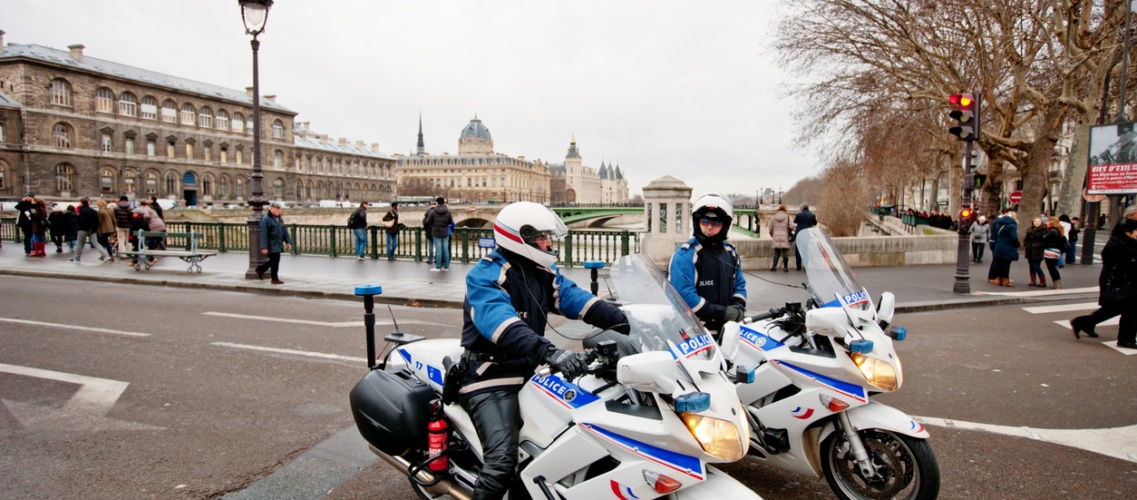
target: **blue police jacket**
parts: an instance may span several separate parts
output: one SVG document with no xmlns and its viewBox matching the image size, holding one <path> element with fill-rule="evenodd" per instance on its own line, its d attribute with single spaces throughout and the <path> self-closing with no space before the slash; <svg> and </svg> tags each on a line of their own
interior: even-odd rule
<svg viewBox="0 0 1137 500">
<path fill-rule="evenodd" d="M 500 248 L 480 260 L 466 277 L 467 293 L 463 305 L 464 321 L 461 345 L 471 352 L 495 356 L 496 360 L 470 362 L 459 394 L 472 394 L 487 390 L 520 388 L 554 346 L 544 335 L 549 313 L 556 313 L 570 319 L 581 319 L 594 326 L 608 328 L 626 323 L 624 313 L 613 305 L 601 300 L 562 275 L 557 267 L 544 268 Z"/>
<path fill-rule="evenodd" d="M 727 306 L 737 305 L 745 309 L 747 296 L 745 279 L 743 275 L 740 259 L 735 248 L 729 242 L 723 241 L 721 245 L 703 245 L 698 239 L 693 237 L 677 249 L 673 255 L 669 264 L 669 281 L 696 315 L 711 332 L 718 332 L 725 322 L 724 318 Z"/>
</svg>

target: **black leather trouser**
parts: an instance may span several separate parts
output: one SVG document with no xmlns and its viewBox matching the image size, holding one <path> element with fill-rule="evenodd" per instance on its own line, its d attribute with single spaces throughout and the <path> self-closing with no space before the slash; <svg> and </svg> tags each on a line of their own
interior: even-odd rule
<svg viewBox="0 0 1137 500">
<path fill-rule="evenodd" d="M 518 462 L 518 455 L 520 420 L 518 393 L 516 389 L 480 393 L 472 396 L 460 398 L 460 402 L 470 415 L 482 445 L 484 465 L 476 482 L 473 498 L 477 500 L 492 499 L 501 499 L 512 483 Z"/>
</svg>

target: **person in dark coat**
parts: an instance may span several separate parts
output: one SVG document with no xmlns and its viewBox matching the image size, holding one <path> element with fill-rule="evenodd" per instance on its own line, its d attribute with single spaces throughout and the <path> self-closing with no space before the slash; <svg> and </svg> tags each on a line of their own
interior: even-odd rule
<svg viewBox="0 0 1137 500">
<path fill-rule="evenodd" d="M 1099 289 L 1104 287 L 1108 278 L 1112 276 L 1128 281 L 1130 290 L 1137 291 L 1137 220 L 1125 218 L 1118 224 L 1101 253 L 1102 269 L 1099 278 Z M 1074 337 L 1080 340 L 1080 333 L 1085 333 L 1087 337 L 1096 338 L 1100 337 L 1093 328 L 1098 324 L 1114 316 L 1121 315 L 1117 338 L 1117 347 L 1137 349 L 1137 293 L 1122 302 L 1109 302 L 1099 295 L 1099 303 L 1101 307 L 1089 315 L 1076 317 L 1070 321 Z"/>
<path fill-rule="evenodd" d="M 64 215 L 66 223 L 65 240 L 69 246 L 69 251 L 74 251 L 76 241 L 78 237 L 79 227 L 79 217 L 77 209 L 73 205 L 68 205 L 64 211 Z"/>
<path fill-rule="evenodd" d="M 30 256 L 43 257 L 46 255 L 45 248 L 48 225 L 48 221 L 47 204 L 43 199 L 35 198 L 30 211 L 31 215 L 32 229 L 32 246 L 33 250 Z"/>
<path fill-rule="evenodd" d="M 1017 233 L 1017 221 L 1015 212 L 1008 209 L 992 223 L 992 234 L 995 244 L 992 254 L 992 261 L 989 276 L 989 282 L 1002 286 L 1013 287 L 1013 283 L 1009 278 L 1011 262 L 1019 260 L 1019 249 L 1020 244 Z"/>
<path fill-rule="evenodd" d="M 367 220 L 367 213 L 368 203 L 363 200 L 349 218 L 349 223 L 348 227 L 352 230 L 355 243 L 355 248 L 357 259 L 361 261 L 365 259 L 366 246 L 368 237 L 367 232 L 368 221 Z"/>
<path fill-rule="evenodd" d="M 1051 278 L 1051 287 L 1055 289 L 1062 289 L 1061 276 L 1059 270 L 1059 264 L 1068 243 L 1064 228 L 1060 223 L 1060 218 L 1051 216 L 1047 219 L 1046 232 L 1043 242 L 1044 250 L 1044 260 Z M 1054 253 L 1055 249 L 1059 252 Z"/>
<path fill-rule="evenodd" d="M 79 225 L 78 230 L 78 243 L 74 250 L 74 255 L 70 261 L 76 263 L 80 262 L 84 247 L 89 241 L 100 254 L 100 262 L 107 262 L 110 258 L 109 254 L 103 246 L 97 240 L 99 221 L 99 216 L 98 211 L 91 207 L 88 198 L 83 197 L 78 212 Z"/>
<path fill-rule="evenodd" d="M 62 246 L 67 229 L 68 224 L 65 213 L 62 208 L 56 208 L 49 214 L 48 219 L 49 232 L 51 240 L 57 247 L 56 253 L 62 253 Z"/>
<path fill-rule="evenodd" d="M 1030 274 L 1030 282 L 1028 286 L 1046 288 L 1046 279 L 1042 269 L 1042 264 L 1044 257 L 1044 241 L 1046 233 L 1046 227 L 1043 223 L 1041 218 L 1036 217 L 1032 221 L 1031 226 L 1027 231 L 1023 238 L 1024 255 L 1028 262 Z"/>
<path fill-rule="evenodd" d="M 269 212 L 263 216 L 260 222 L 260 233 L 261 253 L 267 256 L 268 260 L 255 268 L 257 279 L 263 279 L 265 271 L 271 271 L 271 284 L 283 284 L 278 275 L 281 252 L 291 249 L 292 243 L 288 229 L 281 217 L 281 211 L 284 205 L 279 202 L 273 202 L 270 206 Z"/>
<path fill-rule="evenodd" d="M 387 260 L 394 261 L 398 242 L 399 233 L 403 225 L 399 221 L 399 202 L 392 202 L 390 210 L 386 213 L 382 219 L 382 225 L 385 227 Z"/>
<path fill-rule="evenodd" d="M 815 215 L 809 209 L 808 204 L 802 202 L 799 213 L 794 218 L 794 223 L 795 231 L 801 231 L 817 225 L 817 220 Z M 795 262 L 797 271 L 802 271 L 802 261 L 800 253 L 794 244 L 795 254 Z"/>
<path fill-rule="evenodd" d="M 424 230 L 431 236 L 434 248 L 435 262 L 432 271 L 448 271 L 450 263 L 449 238 L 451 225 L 453 222 L 453 218 L 445 202 L 445 198 L 437 197 L 435 206 L 428 212 L 424 221 Z"/>
<path fill-rule="evenodd" d="M 34 193 L 28 193 L 16 204 L 15 209 L 18 213 L 17 225 L 21 230 L 23 237 L 23 242 L 26 256 L 30 256 L 33 251 L 32 238 L 33 232 L 32 225 L 31 212 L 34 202 Z"/>
<path fill-rule="evenodd" d="M 114 213 L 115 227 L 119 245 L 118 250 L 122 251 L 128 249 L 130 232 L 132 217 L 132 208 L 127 196 L 121 196 L 119 200 L 112 206 Z"/>
<path fill-rule="evenodd" d="M 716 194 L 701 195 L 693 204 L 692 217 L 693 237 L 677 248 L 670 259 L 668 280 L 691 310 L 710 332 L 719 340 L 722 326 L 729 321 L 741 321 L 745 315 L 747 299 L 746 281 L 742 271 L 741 260 L 736 249 L 727 239 L 733 220 L 733 207 L 726 198 Z"/>
</svg>

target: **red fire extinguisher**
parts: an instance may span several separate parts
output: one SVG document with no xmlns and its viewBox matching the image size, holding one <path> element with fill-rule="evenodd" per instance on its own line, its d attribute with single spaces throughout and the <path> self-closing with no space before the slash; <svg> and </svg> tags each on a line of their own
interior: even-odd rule
<svg viewBox="0 0 1137 500">
<path fill-rule="evenodd" d="M 428 466 L 431 471 L 438 472 L 444 472 L 448 470 L 449 466 L 448 459 L 443 453 L 447 450 L 448 436 L 448 430 L 446 422 L 438 413 L 428 422 L 428 456 L 430 460 Z"/>
</svg>

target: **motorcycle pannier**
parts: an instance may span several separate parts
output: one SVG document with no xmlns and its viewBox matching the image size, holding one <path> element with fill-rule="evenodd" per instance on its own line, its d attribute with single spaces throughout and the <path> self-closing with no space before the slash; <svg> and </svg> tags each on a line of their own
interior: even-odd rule
<svg viewBox="0 0 1137 500">
<path fill-rule="evenodd" d="M 400 455 L 415 447 L 425 447 L 427 438 L 427 426 L 430 414 L 430 401 L 438 397 L 430 386 L 404 371 L 392 372 L 380 370 L 372 370 L 352 389 L 349 398 L 353 416 L 359 431 L 366 441 L 385 453 L 393 455 Z"/>
</svg>

